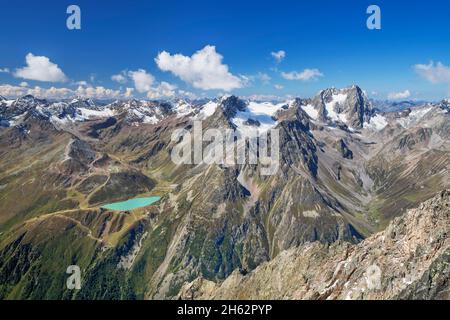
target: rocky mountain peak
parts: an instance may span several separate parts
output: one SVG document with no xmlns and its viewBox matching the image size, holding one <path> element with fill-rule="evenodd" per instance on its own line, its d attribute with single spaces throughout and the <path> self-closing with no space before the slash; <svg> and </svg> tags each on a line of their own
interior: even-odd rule
<svg viewBox="0 0 450 320">
<path fill-rule="evenodd" d="M 17 99 L 16 102 L 25 103 L 30 103 L 28 104 L 39 102 L 43 103 L 47 102 L 43 99 L 39 99 L 35 97 L 32 95 L 28 94 L 28 95 L 23 96 Z"/>
<path fill-rule="evenodd" d="M 236 115 L 238 111 L 245 111 L 246 107 L 246 103 L 244 101 L 233 95 L 231 96 L 222 98 L 219 104 L 220 108 L 222 109 L 224 114 L 228 119 L 232 118 Z"/>
<path fill-rule="evenodd" d="M 368 122 L 372 113 L 372 106 L 370 101 L 362 89 L 355 85 L 342 89 L 330 88 L 320 91 L 312 100 L 312 104 L 319 114 L 319 119 L 322 121 L 341 122 L 352 128 L 362 128 L 365 121 Z"/>
<path fill-rule="evenodd" d="M 450 113 L 450 99 L 446 99 L 442 101 L 439 105 L 439 107 L 443 110 L 447 111 L 447 113 Z"/>
<path fill-rule="evenodd" d="M 89 108 L 87 109 L 95 108 L 96 106 L 95 102 L 92 99 L 88 98 L 87 99 L 85 98 L 79 97 L 74 99 L 68 104 L 76 108 Z"/>
</svg>

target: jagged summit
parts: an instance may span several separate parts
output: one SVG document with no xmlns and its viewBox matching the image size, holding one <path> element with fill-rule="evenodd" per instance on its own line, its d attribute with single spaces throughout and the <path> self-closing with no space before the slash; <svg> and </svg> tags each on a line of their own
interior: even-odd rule
<svg viewBox="0 0 450 320">
<path fill-rule="evenodd" d="M 245 111 L 245 110 L 247 106 L 245 102 L 237 97 L 238 96 L 231 95 L 233 96 L 226 96 L 221 98 L 219 104 L 220 107 L 223 111 L 224 115 L 228 118 L 232 118 L 240 111 Z"/>
<path fill-rule="evenodd" d="M 317 113 L 317 118 L 322 121 L 341 122 L 351 128 L 359 129 L 363 127 L 365 122 L 369 122 L 372 112 L 372 106 L 368 98 L 362 89 L 355 85 L 350 87 L 342 89 L 330 88 L 321 91 L 313 98 L 311 103 Z"/>
<path fill-rule="evenodd" d="M 87 108 L 95 108 L 96 106 L 96 104 L 93 99 L 90 98 L 76 97 L 69 102 L 69 105 L 80 108 L 82 107 Z"/>
</svg>

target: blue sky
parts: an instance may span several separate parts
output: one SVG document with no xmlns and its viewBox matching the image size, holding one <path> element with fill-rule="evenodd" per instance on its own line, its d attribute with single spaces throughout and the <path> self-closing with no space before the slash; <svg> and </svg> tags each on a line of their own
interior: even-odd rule
<svg viewBox="0 0 450 320">
<path fill-rule="evenodd" d="M 342 0 L 294 1 L 221 1 L 80 1 L 1 1 L 2 13 L 0 25 L 0 94 L 21 93 L 39 86 L 43 95 L 50 95 L 44 90 L 53 87 L 67 91 L 52 91 L 55 95 L 79 92 L 88 95 L 124 95 L 127 89 L 135 97 L 163 98 L 178 95 L 214 96 L 224 93 L 234 93 L 242 96 L 259 95 L 296 96 L 307 97 L 326 87 L 342 87 L 358 83 L 372 97 L 382 99 L 389 97 L 436 100 L 449 97 L 450 86 L 450 34 L 448 24 L 450 4 L 439 0 L 417 1 Z M 71 3 L 81 7 L 81 30 L 68 30 L 66 26 L 66 9 Z M 366 8 L 374 3 L 381 8 L 382 30 L 368 30 Z M 284 57 L 278 61 L 271 53 L 285 51 Z M 155 60 L 162 51 L 167 53 L 158 64 Z M 115 77 L 120 83 L 111 78 L 119 74 L 124 78 Z M 194 59 L 192 55 L 199 51 L 199 55 Z M 44 62 L 38 57 L 47 57 Z"/>
</svg>

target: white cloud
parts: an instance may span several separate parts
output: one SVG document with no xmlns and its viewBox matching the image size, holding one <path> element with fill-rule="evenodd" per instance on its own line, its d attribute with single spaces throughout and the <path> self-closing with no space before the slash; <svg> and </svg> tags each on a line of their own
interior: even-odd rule
<svg viewBox="0 0 450 320">
<path fill-rule="evenodd" d="M 133 80 L 136 90 L 140 93 L 143 93 L 148 91 L 152 89 L 152 86 L 155 80 L 155 79 L 152 74 L 147 73 L 144 69 L 140 69 L 136 71 L 129 71 L 128 73 L 129 77 Z"/>
<path fill-rule="evenodd" d="M 28 83 L 26 82 L 21 82 L 20 85 L 22 87 L 28 87 Z"/>
<path fill-rule="evenodd" d="M 253 82 L 257 80 L 261 81 L 263 84 L 267 84 L 270 82 L 271 78 L 267 73 L 258 72 L 257 74 L 253 75 L 240 75 L 242 81 L 245 85 L 245 86 L 249 85 Z"/>
<path fill-rule="evenodd" d="M 417 64 L 413 67 L 417 73 L 428 81 L 435 84 L 442 83 L 450 83 L 450 68 L 439 62 L 435 64 L 432 60 L 429 64 Z"/>
<path fill-rule="evenodd" d="M 147 96 L 150 99 L 159 99 L 163 98 L 174 97 L 176 94 L 176 86 L 166 82 L 161 82 L 158 87 L 154 88 L 152 88 L 148 91 Z"/>
<path fill-rule="evenodd" d="M 76 82 L 74 83 L 80 86 L 86 86 L 89 84 L 85 81 L 78 81 Z"/>
<path fill-rule="evenodd" d="M 60 88 L 52 87 L 48 89 L 44 89 L 39 87 L 35 87 L 35 88 L 29 90 L 28 93 L 34 96 L 39 97 L 50 99 L 63 99 L 73 97 L 73 90 L 66 88 Z"/>
<path fill-rule="evenodd" d="M 192 99 L 196 99 L 198 98 L 197 95 L 191 92 L 182 90 L 179 90 L 177 94 L 180 97 L 191 99 L 194 100 Z"/>
<path fill-rule="evenodd" d="M 285 87 L 284 86 L 277 84 L 275 84 L 274 86 L 277 90 L 281 90 Z"/>
<path fill-rule="evenodd" d="M 121 84 L 123 84 L 127 82 L 126 73 L 126 71 L 123 71 L 118 74 L 116 74 L 112 76 L 111 77 L 112 80 Z"/>
<path fill-rule="evenodd" d="M 63 82 L 67 81 L 67 78 L 63 71 L 58 67 L 58 65 L 50 61 L 48 57 L 42 56 L 36 56 L 29 52 L 26 56 L 26 62 L 27 66 L 17 69 L 13 76 L 17 77 L 32 80 L 51 82 Z"/>
<path fill-rule="evenodd" d="M 315 80 L 319 78 L 325 76 L 317 69 L 306 69 L 300 72 L 295 71 L 289 72 L 288 73 L 284 72 L 281 73 L 282 77 L 288 80 L 300 80 L 302 81 Z"/>
<path fill-rule="evenodd" d="M 29 94 L 40 98 L 59 99 L 68 98 L 74 96 L 74 92 L 70 89 L 66 88 L 58 88 L 52 87 L 47 89 L 37 86 L 33 88 L 22 86 L 0 85 L 0 95 L 11 98 L 17 98 Z"/>
<path fill-rule="evenodd" d="M 9 68 L 0 68 L 0 73 L 9 73 L 10 72 Z"/>
<path fill-rule="evenodd" d="M 215 46 L 207 45 L 202 49 L 193 54 L 191 57 L 180 54 L 176 54 L 172 55 L 166 51 L 160 52 L 154 61 L 162 71 L 169 71 L 184 81 L 192 85 L 196 88 L 207 90 L 217 89 L 227 91 L 243 87 L 243 83 L 242 79 L 230 73 L 228 66 L 222 63 L 223 56 L 216 52 Z"/>
<path fill-rule="evenodd" d="M 271 78 L 268 74 L 259 72 L 256 77 L 262 82 L 265 84 L 268 84 L 270 82 Z"/>
<path fill-rule="evenodd" d="M 406 99 L 410 97 L 411 95 L 410 91 L 408 90 L 403 91 L 405 92 L 395 92 L 391 93 L 388 95 L 388 99 L 395 100 L 402 99 Z"/>
<path fill-rule="evenodd" d="M 9 98 L 14 98 L 22 96 L 27 94 L 27 88 L 24 88 L 19 86 L 15 86 L 4 84 L 6 85 L 0 85 L 0 95 Z"/>
<path fill-rule="evenodd" d="M 286 57 L 286 52 L 284 50 L 280 50 L 276 52 L 271 52 L 272 57 L 279 63 Z"/>
<path fill-rule="evenodd" d="M 92 86 L 87 87 L 79 86 L 75 91 L 78 96 L 89 98 L 102 99 L 113 99 L 121 97 L 121 95 L 120 90 L 115 90 L 103 87 L 103 86 L 92 87 Z"/>
</svg>

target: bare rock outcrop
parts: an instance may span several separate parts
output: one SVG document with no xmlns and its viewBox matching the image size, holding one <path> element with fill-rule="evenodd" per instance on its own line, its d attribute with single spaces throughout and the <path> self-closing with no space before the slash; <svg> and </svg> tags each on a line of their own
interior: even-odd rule
<svg viewBox="0 0 450 320">
<path fill-rule="evenodd" d="M 253 271 L 245 275 L 236 271 L 220 284 L 199 278 L 184 285 L 179 294 L 179 298 L 190 299 L 449 299 L 450 258 L 450 241 L 449 237 L 450 215 L 450 190 L 446 190 L 406 214 L 393 220 L 384 231 L 377 233 L 358 244 L 338 243 L 326 245 L 317 242 L 308 244 L 282 252 L 272 260 L 261 265 Z"/>
</svg>

